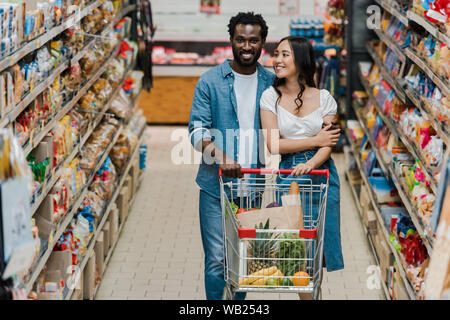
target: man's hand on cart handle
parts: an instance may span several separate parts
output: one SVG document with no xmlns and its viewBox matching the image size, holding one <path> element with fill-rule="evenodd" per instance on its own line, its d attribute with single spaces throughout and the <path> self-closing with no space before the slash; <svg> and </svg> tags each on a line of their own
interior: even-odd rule
<svg viewBox="0 0 450 320">
<path fill-rule="evenodd" d="M 215 144 L 210 140 L 204 139 L 206 140 L 202 140 L 202 149 L 204 157 L 208 157 L 209 159 L 214 158 L 215 163 L 219 164 L 219 168 L 221 169 L 223 175 L 232 178 L 243 178 L 243 174 L 241 170 L 241 166 L 235 161 L 231 158 L 227 156 L 227 154 L 218 148 L 217 148 Z"/>
<path fill-rule="evenodd" d="M 231 159 L 228 158 L 228 159 L 219 165 L 219 167 L 222 171 L 222 175 L 232 178 L 243 178 L 243 176 L 240 164 Z"/>
</svg>

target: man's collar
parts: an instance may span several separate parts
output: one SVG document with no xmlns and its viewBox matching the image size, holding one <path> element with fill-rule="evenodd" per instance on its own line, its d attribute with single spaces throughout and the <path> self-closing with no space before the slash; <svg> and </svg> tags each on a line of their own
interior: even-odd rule
<svg viewBox="0 0 450 320">
<path fill-rule="evenodd" d="M 228 59 L 222 63 L 221 68 L 223 77 L 226 78 L 234 73 L 230 65 L 231 59 Z M 261 71 L 265 68 L 258 62 L 257 63 L 258 76 L 264 76 L 265 78 L 265 73 Z"/>
</svg>

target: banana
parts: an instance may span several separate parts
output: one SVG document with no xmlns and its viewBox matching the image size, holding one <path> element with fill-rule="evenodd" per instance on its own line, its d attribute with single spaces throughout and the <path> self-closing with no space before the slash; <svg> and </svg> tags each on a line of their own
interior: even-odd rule
<svg viewBox="0 0 450 320">
<path fill-rule="evenodd" d="M 252 285 L 256 282 L 259 282 L 258 283 L 262 281 L 263 283 L 257 285 L 264 285 L 265 282 L 268 276 L 270 276 L 280 270 L 275 266 L 274 265 L 273 267 L 268 268 L 260 270 L 248 276 L 249 277 L 241 278 L 239 281 L 239 285 L 243 286 L 248 285 Z"/>
</svg>

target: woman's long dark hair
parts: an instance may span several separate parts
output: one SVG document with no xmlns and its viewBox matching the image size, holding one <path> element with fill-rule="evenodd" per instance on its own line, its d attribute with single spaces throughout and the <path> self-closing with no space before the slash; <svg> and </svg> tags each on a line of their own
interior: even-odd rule
<svg viewBox="0 0 450 320">
<path fill-rule="evenodd" d="M 306 88 L 305 84 L 311 87 L 316 88 L 315 80 L 314 79 L 316 72 L 316 63 L 314 50 L 308 39 L 303 37 L 289 36 L 282 39 L 280 43 L 286 40 L 289 41 L 293 55 L 294 62 L 299 73 L 298 83 L 300 87 L 300 91 L 295 101 L 297 107 L 297 113 L 303 105 L 302 97 Z M 281 92 L 278 88 L 286 82 L 286 78 L 280 79 L 276 77 L 273 86 L 278 94 L 277 104 L 281 98 Z"/>
</svg>

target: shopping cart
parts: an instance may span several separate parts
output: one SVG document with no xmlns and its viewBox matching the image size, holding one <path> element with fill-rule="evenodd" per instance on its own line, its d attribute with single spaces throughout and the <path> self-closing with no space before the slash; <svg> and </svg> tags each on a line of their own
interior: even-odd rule
<svg viewBox="0 0 450 320">
<path fill-rule="evenodd" d="M 220 171 L 221 200 L 224 231 L 225 278 L 226 284 L 224 292 L 224 299 L 232 300 L 236 292 L 304 293 L 312 295 L 313 300 L 321 299 L 321 287 L 323 264 L 323 247 L 329 174 L 329 170 L 314 170 L 309 175 L 297 178 L 290 176 L 293 170 L 251 169 L 241 169 L 245 177 L 235 182 L 224 182 Z M 290 185 L 294 180 L 298 184 L 304 220 L 304 230 L 279 230 L 270 227 L 270 221 L 263 221 L 252 229 L 242 229 L 235 213 L 237 207 L 246 211 L 261 208 L 266 208 L 267 204 L 276 202 L 281 205 L 281 196 L 289 193 Z M 255 174 L 257 178 L 248 177 Z"/>
</svg>

